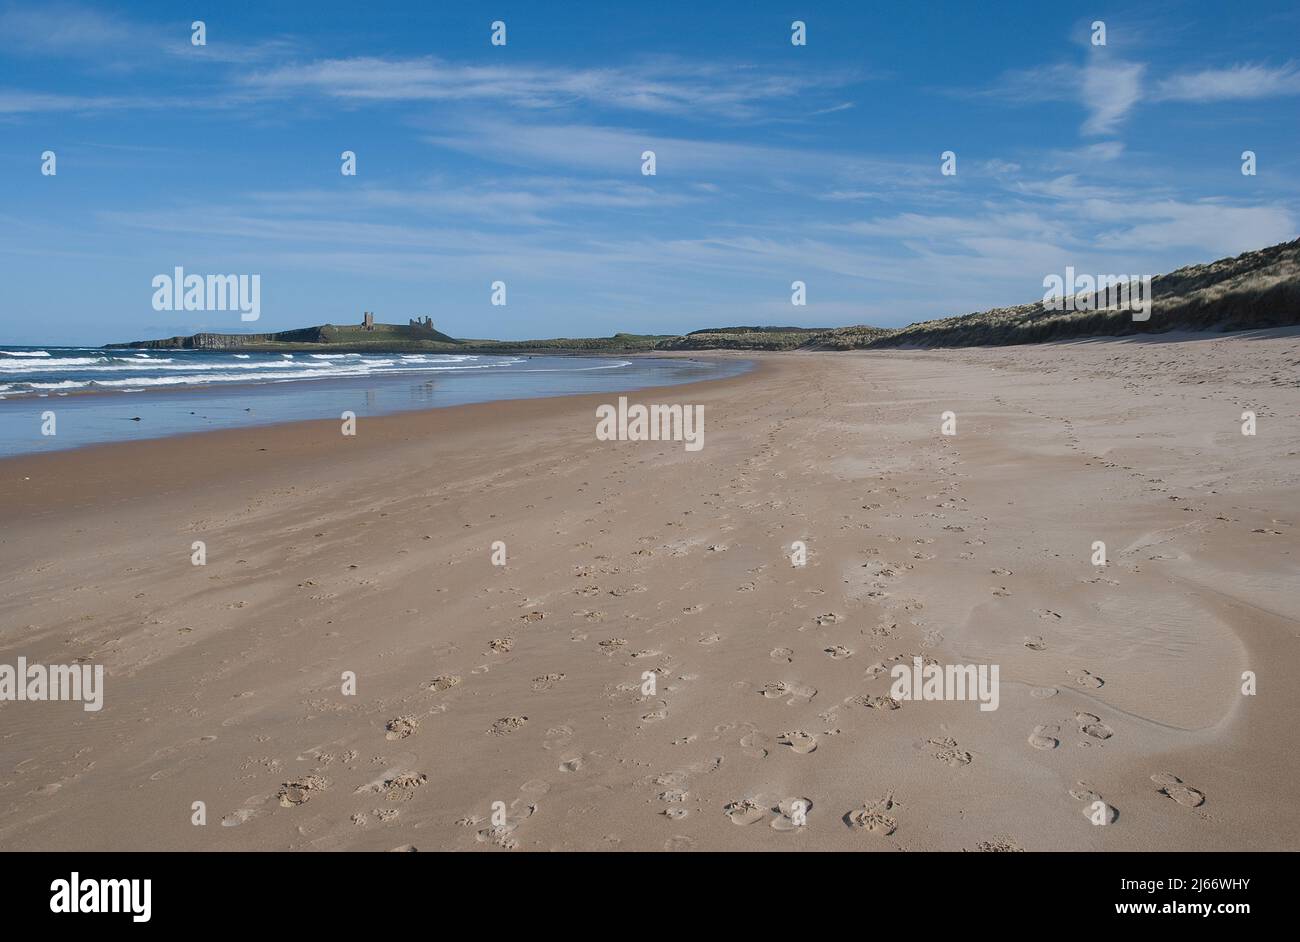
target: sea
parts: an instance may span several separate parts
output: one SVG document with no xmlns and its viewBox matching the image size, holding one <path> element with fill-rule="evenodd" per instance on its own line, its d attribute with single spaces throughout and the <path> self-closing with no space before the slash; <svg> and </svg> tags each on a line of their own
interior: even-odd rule
<svg viewBox="0 0 1300 942">
<path fill-rule="evenodd" d="M 0 346 L 0 456 L 12 456 L 106 443 L 310 419 L 339 418 L 347 410 L 361 417 L 490 401 L 631 390 L 739 375 L 753 366 L 746 361 L 684 358 L 440 354 L 432 353 L 278 353 L 181 350 L 149 350 L 54 346 Z"/>
</svg>

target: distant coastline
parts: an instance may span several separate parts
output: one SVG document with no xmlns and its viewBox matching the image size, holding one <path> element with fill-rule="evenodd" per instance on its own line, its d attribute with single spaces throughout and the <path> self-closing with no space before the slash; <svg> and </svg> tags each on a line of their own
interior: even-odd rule
<svg viewBox="0 0 1300 942">
<path fill-rule="evenodd" d="M 903 328 L 740 326 L 702 329 L 683 335 L 619 334 L 598 338 L 559 338 L 517 341 L 457 339 L 435 330 L 430 320 L 399 325 L 375 323 L 368 313 L 361 324 L 346 326 L 328 324 L 273 333 L 251 334 L 204 333 L 105 345 L 104 349 L 247 351 L 251 352 L 426 353 L 507 355 L 584 355 L 723 350 L 760 351 L 991 346 L 1040 343 L 1071 339 L 1187 331 L 1239 331 L 1300 325 L 1300 239 L 1296 240 L 1149 278 L 1151 304 L 1147 319 L 1136 319 L 1128 310 L 1107 308 L 1110 298 L 1103 290 L 1072 296 L 1069 309 L 1057 310 L 1041 301 L 916 323 Z"/>
</svg>

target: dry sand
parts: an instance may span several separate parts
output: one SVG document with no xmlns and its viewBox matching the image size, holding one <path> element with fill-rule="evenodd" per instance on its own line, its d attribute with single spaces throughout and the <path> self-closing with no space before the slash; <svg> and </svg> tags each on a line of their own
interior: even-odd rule
<svg viewBox="0 0 1300 942">
<path fill-rule="evenodd" d="M 107 672 L 104 710 L 88 714 L 76 703 L 0 703 L 0 847 L 8 849 L 1072 849 L 1278 849 L 1298 846 L 1297 478 L 1300 473 L 1300 342 L 1294 332 L 1176 342 L 1100 342 L 991 350 L 774 355 L 741 379 L 631 394 L 632 401 L 704 404 L 706 444 L 596 442 L 594 407 L 611 395 L 469 406 L 362 421 L 356 439 L 324 421 L 0 461 L 1 663 L 103 663 Z M 1001 702 L 987 713 L 971 702 L 889 702 L 889 667 L 918 655 L 942 664 L 998 664 Z M 1118 816 L 1098 827 L 1084 813 L 1098 797 Z M 1258 435 L 1240 434 L 1244 409 L 1258 412 Z M 191 565 L 192 541 L 207 543 L 207 566 Z M 791 565 L 794 540 L 809 545 L 807 566 Z M 957 413 L 957 435 L 939 434 L 944 410 Z M 810 803 L 803 827 L 788 815 L 796 798 Z M 1095 540 L 1107 543 L 1109 565 L 1091 565 Z M 1258 694 L 1242 695 L 1242 672 L 1257 672 Z M 656 671 L 656 695 L 641 695 L 643 672 Z M 206 803 L 207 826 L 191 824 L 193 802 Z M 491 565 L 496 540 L 506 543 L 507 567 Z M 343 672 L 357 674 L 356 696 L 341 693 Z"/>
</svg>

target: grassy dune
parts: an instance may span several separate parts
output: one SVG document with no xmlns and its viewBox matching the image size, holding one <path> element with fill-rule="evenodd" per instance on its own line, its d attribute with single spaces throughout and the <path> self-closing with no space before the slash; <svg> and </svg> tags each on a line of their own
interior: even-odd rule
<svg viewBox="0 0 1300 942">
<path fill-rule="evenodd" d="M 895 347 L 902 346 L 947 347 L 1025 344 L 1088 337 L 1155 334 L 1176 330 L 1199 331 L 1230 331 L 1300 325 L 1300 239 L 1207 264 L 1189 266 L 1152 279 L 1152 307 L 1149 321 L 1134 321 L 1129 311 L 1051 311 L 1039 302 L 917 323 L 875 338 L 846 336 L 851 332 L 865 328 L 847 328 L 830 332 L 827 343 L 846 339 L 845 347 Z"/>
</svg>

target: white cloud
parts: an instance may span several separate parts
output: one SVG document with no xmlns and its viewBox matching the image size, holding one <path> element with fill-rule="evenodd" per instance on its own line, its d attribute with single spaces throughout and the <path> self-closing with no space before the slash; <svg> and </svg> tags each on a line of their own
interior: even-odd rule
<svg viewBox="0 0 1300 942">
<path fill-rule="evenodd" d="M 1273 68 L 1256 64 L 1242 64 L 1229 68 L 1204 70 L 1171 76 L 1157 83 L 1152 98 L 1157 101 L 1210 102 L 1253 99 L 1268 97 L 1300 94 L 1300 72 L 1294 64 Z"/>
<path fill-rule="evenodd" d="M 1092 59 L 1083 70 L 1079 92 L 1081 101 L 1090 113 L 1082 128 L 1084 135 L 1100 135 L 1112 133 L 1140 98 L 1144 65 Z"/>
<path fill-rule="evenodd" d="M 307 91 L 349 101 L 499 101 L 523 108 L 544 109 L 580 104 L 592 104 L 640 112 L 668 114 L 706 113 L 737 118 L 755 117 L 758 103 L 796 99 L 817 87 L 835 87 L 847 83 L 849 76 L 823 72 L 811 77 L 745 65 L 714 66 L 661 58 L 615 68 L 579 69 L 522 64 L 482 65 L 458 64 L 430 56 L 419 58 L 352 57 L 285 65 L 243 77 L 243 85 L 264 95 L 291 95 Z"/>
<path fill-rule="evenodd" d="M 1016 105 L 1071 100 L 1083 106 L 1088 114 L 1080 130 L 1088 137 L 1114 134 L 1133 110 L 1142 104 L 1176 101 L 1200 103 L 1247 100 L 1300 94 L 1300 69 L 1293 63 L 1278 67 L 1247 63 L 1227 68 L 1207 69 L 1171 74 L 1151 83 L 1146 80 L 1147 64 L 1120 60 L 1115 55 L 1093 50 L 1081 68 L 1059 63 L 1003 73 L 991 87 L 970 94 L 980 97 L 1000 99 Z M 1099 149 L 1093 157 L 1112 160 L 1115 155 Z"/>
<path fill-rule="evenodd" d="M 117 72 L 173 64 L 176 57 L 236 64 L 248 64 L 287 54 L 293 47 L 287 40 L 273 37 L 260 37 L 250 40 L 242 37 L 209 33 L 208 45 L 196 47 L 191 44 L 190 17 L 175 17 L 167 27 L 130 21 L 75 4 L 53 3 L 28 10 L 12 6 L 0 11 L 0 46 L 18 55 L 80 59 Z"/>
<path fill-rule="evenodd" d="M 1172 200 L 1154 202 L 1094 203 L 1084 209 L 1087 214 L 1103 222 L 1117 220 L 1118 224 L 1097 234 L 1095 244 L 1104 251 L 1149 252 L 1153 250 L 1190 249 L 1203 260 L 1229 256 L 1294 239 L 1297 234 L 1297 219 L 1288 209 L 1277 206 L 1233 206 L 1217 200 L 1205 200 L 1189 203 Z"/>
<path fill-rule="evenodd" d="M 7 114 L 12 115 L 53 112 L 74 112 L 112 110 L 139 106 L 141 102 L 131 99 L 115 97 L 69 95 L 53 93 L 27 92 L 19 90 L 0 90 L 0 115 Z"/>
</svg>

